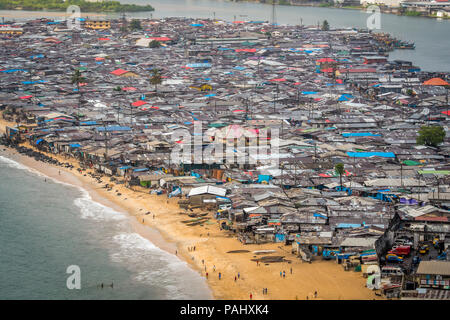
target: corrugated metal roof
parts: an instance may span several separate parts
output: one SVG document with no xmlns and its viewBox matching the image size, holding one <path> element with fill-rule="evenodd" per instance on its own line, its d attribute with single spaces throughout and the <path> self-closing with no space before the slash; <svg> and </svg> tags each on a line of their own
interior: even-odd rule
<svg viewBox="0 0 450 320">
<path fill-rule="evenodd" d="M 419 265 L 418 269 L 416 273 L 419 274 L 442 275 L 446 275 L 449 276 L 450 274 L 450 261 L 421 261 Z"/>
</svg>

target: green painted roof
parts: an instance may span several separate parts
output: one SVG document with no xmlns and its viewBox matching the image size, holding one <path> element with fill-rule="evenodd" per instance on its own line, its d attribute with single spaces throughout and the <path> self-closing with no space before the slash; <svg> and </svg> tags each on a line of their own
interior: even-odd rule
<svg viewBox="0 0 450 320">
<path fill-rule="evenodd" d="M 418 173 L 423 174 L 433 174 L 448 175 L 450 174 L 450 170 L 419 170 Z"/>
</svg>

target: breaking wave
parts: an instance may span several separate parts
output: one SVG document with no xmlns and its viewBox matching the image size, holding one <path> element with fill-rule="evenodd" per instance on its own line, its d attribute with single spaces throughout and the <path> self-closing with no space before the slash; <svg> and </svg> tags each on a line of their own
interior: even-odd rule
<svg viewBox="0 0 450 320">
<path fill-rule="evenodd" d="M 210 298 L 204 282 L 199 278 L 197 273 L 189 267 L 187 263 L 157 247 L 152 243 L 143 237 L 136 233 L 121 233 L 114 236 L 113 240 L 117 245 L 115 253 L 111 254 L 111 259 L 116 262 L 121 263 L 127 263 L 133 266 L 133 270 L 136 275 L 132 278 L 136 281 L 144 283 L 153 286 L 162 287 L 166 291 L 167 299 L 206 299 Z"/>
<path fill-rule="evenodd" d="M 127 219 L 125 215 L 109 207 L 103 205 L 93 200 L 87 191 L 80 187 L 79 188 L 82 194 L 82 196 L 74 200 L 74 205 L 80 209 L 81 214 L 81 218 L 85 219 L 89 219 L 97 221 L 105 220 L 107 221 L 118 220 L 122 220 Z"/>
</svg>

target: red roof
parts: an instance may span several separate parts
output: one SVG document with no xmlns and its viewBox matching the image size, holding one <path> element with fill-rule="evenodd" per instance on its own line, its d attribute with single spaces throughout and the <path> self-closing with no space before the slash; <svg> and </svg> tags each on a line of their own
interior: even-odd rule
<svg viewBox="0 0 450 320">
<path fill-rule="evenodd" d="M 19 98 L 21 99 L 28 99 L 34 97 L 31 95 L 26 95 L 28 96 L 23 96 Z"/>
<path fill-rule="evenodd" d="M 245 49 L 236 49 L 235 52 L 248 52 L 252 53 L 256 52 L 256 49 L 249 49 L 243 48 Z"/>
<path fill-rule="evenodd" d="M 121 89 L 124 91 L 136 91 L 137 89 L 133 87 L 125 87 Z"/>
<path fill-rule="evenodd" d="M 329 58 L 323 58 L 316 61 L 316 62 L 320 63 L 327 62 L 337 62 L 333 59 Z"/>
<path fill-rule="evenodd" d="M 345 72 L 354 73 L 372 73 L 376 72 L 376 68 L 361 68 L 357 69 L 340 69 L 339 72 L 342 73 L 347 73 Z"/>
<path fill-rule="evenodd" d="M 169 41 L 173 39 L 166 37 L 165 37 L 149 37 L 149 39 L 159 41 Z"/>
<path fill-rule="evenodd" d="M 124 74 L 128 72 L 128 71 L 122 69 L 118 69 L 113 71 L 110 73 L 118 76 L 119 76 Z"/>
<path fill-rule="evenodd" d="M 147 104 L 147 102 L 142 100 L 139 100 L 134 102 L 133 101 L 132 106 L 138 107 L 141 106 L 145 104 Z"/>
<path fill-rule="evenodd" d="M 276 82 L 283 82 L 287 80 L 284 78 L 275 78 L 277 79 L 272 79 L 269 81 Z"/>
<path fill-rule="evenodd" d="M 440 86 L 445 86 L 449 85 L 449 83 L 440 78 L 433 78 L 428 80 L 424 82 L 423 81 L 423 85 Z"/>
<path fill-rule="evenodd" d="M 420 216 L 415 218 L 416 221 L 425 221 L 442 222 L 447 222 L 449 221 L 447 217 L 424 217 Z"/>
<path fill-rule="evenodd" d="M 108 41 L 111 39 L 109 38 L 98 38 L 99 41 Z"/>
</svg>

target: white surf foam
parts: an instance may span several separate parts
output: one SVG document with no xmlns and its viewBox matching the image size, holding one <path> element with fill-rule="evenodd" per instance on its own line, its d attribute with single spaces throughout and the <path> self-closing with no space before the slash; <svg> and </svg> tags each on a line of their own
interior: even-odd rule
<svg viewBox="0 0 450 320">
<path fill-rule="evenodd" d="M 116 246 L 110 256 L 113 262 L 124 264 L 133 268 L 135 273 L 134 280 L 151 285 L 163 287 L 168 292 L 167 299 L 185 299 L 192 298 L 194 289 L 189 285 L 198 275 L 186 262 L 156 246 L 147 239 L 136 233 L 129 233 L 123 232 L 113 236 L 112 240 Z M 18 162 L 0 155 L 0 162 L 12 168 L 24 170 L 67 186 L 78 189 L 81 193 L 80 197 L 76 198 L 72 203 L 80 209 L 81 219 L 89 219 L 95 221 L 121 221 L 127 219 L 126 215 L 93 200 L 88 191 L 81 187 L 57 180 Z M 189 282 L 179 281 L 187 277 L 191 280 Z M 198 290 L 208 290 L 206 286 Z M 195 288 L 200 284 L 195 281 Z M 204 298 L 208 298 L 206 292 Z M 186 283 L 186 285 L 179 285 L 182 283 Z M 156 263 L 152 268 L 152 263 Z"/>
<path fill-rule="evenodd" d="M 150 285 L 160 287 L 167 291 L 167 299 L 186 299 L 195 297 L 202 298 L 209 298 L 207 286 L 199 277 L 197 272 L 190 268 L 188 264 L 177 257 L 161 249 L 142 236 L 136 233 L 121 233 L 113 236 L 113 242 L 117 244 L 113 254 L 111 254 L 111 259 L 115 262 L 128 264 L 136 274 L 133 278 L 136 281 Z"/>
<path fill-rule="evenodd" d="M 80 209 L 81 218 L 85 219 L 89 219 L 99 221 L 104 220 L 108 221 L 117 220 L 122 220 L 127 219 L 125 215 L 111 208 L 104 205 L 93 200 L 90 195 L 84 188 L 78 187 L 82 194 L 82 196 L 74 200 L 74 204 Z"/>
</svg>

